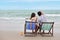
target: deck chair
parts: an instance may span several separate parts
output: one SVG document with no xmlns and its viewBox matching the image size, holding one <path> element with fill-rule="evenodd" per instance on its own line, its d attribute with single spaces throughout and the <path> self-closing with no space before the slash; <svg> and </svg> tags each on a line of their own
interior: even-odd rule
<svg viewBox="0 0 60 40">
<path fill-rule="evenodd" d="M 54 22 L 42 22 L 42 25 L 41 30 L 42 30 L 44 31 L 40 34 L 51 34 L 52 37 L 53 35 L 53 28 Z M 46 29 L 48 32 L 45 32 Z"/>
<path fill-rule="evenodd" d="M 25 21 L 24 33 L 26 37 L 26 34 L 32 34 L 29 36 L 35 36 L 35 32 L 34 34 L 33 30 L 35 30 L 36 24 L 37 22 Z M 31 32 L 27 32 L 27 30 L 32 30 Z"/>
</svg>

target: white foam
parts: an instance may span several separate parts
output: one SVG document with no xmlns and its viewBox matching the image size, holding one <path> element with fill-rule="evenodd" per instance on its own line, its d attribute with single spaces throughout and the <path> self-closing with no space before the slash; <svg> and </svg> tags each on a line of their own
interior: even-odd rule
<svg viewBox="0 0 60 40">
<path fill-rule="evenodd" d="M 26 19 L 22 17 L 0 17 L 0 19 L 8 19 L 6 20 L 15 19 Z"/>
<path fill-rule="evenodd" d="M 44 14 L 47 16 L 54 16 L 52 17 L 56 16 L 60 16 L 60 14 Z"/>
<path fill-rule="evenodd" d="M 6 20 L 15 19 L 22 19 L 20 20 L 27 18 L 27 17 L 0 17 L 0 19 L 8 19 Z M 44 14 L 47 16 L 51 16 L 52 17 L 56 16 L 60 16 L 60 14 Z M 28 17 L 28 18 L 29 18 L 30 17 Z"/>
</svg>

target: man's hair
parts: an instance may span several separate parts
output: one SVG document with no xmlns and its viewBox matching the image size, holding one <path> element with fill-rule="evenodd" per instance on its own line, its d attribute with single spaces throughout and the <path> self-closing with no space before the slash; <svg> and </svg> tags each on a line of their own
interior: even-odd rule
<svg viewBox="0 0 60 40">
<path fill-rule="evenodd" d="M 43 14 L 41 13 L 43 12 L 39 11 L 36 13 L 40 16 Z"/>
</svg>

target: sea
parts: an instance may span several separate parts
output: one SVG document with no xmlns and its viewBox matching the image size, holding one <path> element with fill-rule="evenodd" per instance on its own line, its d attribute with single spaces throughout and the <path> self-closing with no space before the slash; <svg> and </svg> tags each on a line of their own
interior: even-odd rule
<svg viewBox="0 0 60 40">
<path fill-rule="evenodd" d="M 59 20 L 60 18 L 60 10 L 0 10 L 0 18 L 7 19 L 23 19 L 31 16 L 31 12 L 32 14 L 34 12 L 37 16 L 37 12 L 40 11 L 47 16 L 48 19 L 57 20 Z"/>
<path fill-rule="evenodd" d="M 11 30 L 18 31 L 24 31 L 24 26 L 25 18 L 30 18 L 32 12 L 33 14 L 33 12 L 37 15 L 35 16 L 39 16 L 37 14 L 38 11 L 40 11 L 45 15 L 46 15 L 47 20 L 50 21 L 55 21 L 53 22 L 57 25 L 54 26 L 58 25 L 57 26 L 59 29 L 60 21 L 60 10 L 0 10 L 0 30 L 6 31 L 4 30 L 9 31 L 7 30 L 13 31 Z"/>
</svg>

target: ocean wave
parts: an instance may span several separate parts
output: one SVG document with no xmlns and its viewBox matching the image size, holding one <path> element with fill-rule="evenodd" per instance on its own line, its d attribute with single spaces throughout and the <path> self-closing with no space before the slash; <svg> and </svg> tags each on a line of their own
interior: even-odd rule
<svg viewBox="0 0 60 40">
<path fill-rule="evenodd" d="M 44 14 L 47 16 L 60 16 L 60 14 Z"/>
<path fill-rule="evenodd" d="M 0 19 L 24 19 L 26 18 L 20 17 L 0 17 Z"/>
<path fill-rule="evenodd" d="M 7 20 L 12 19 L 21 19 L 30 18 L 26 16 L 27 17 L 0 17 L 0 19 L 9 19 Z M 44 14 L 49 17 L 49 16 L 52 17 L 59 16 L 60 18 L 60 14 Z"/>
</svg>

